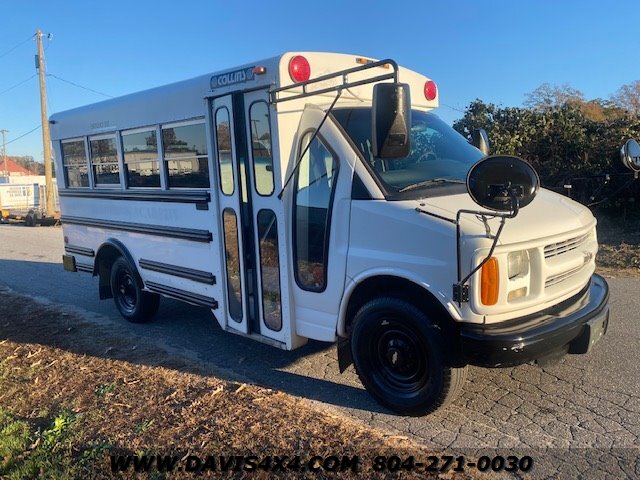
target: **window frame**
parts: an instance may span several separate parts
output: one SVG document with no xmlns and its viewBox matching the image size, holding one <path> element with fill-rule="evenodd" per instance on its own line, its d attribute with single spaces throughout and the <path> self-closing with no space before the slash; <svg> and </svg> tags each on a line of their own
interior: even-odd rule
<svg viewBox="0 0 640 480">
<path fill-rule="evenodd" d="M 76 189 L 82 189 L 93 188 L 93 181 L 89 156 L 88 146 L 88 142 L 85 136 L 76 137 L 60 140 L 60 152 L 65 188 Z M 63 147 L 63 144 L 79 142 L 82 141 L 83 143 L 85 155 L 85 166 L 87 169 L 88 186 L 70 186 L 68 178 L 68 164 L 65 164 L 65 159 Z"/>
<path fill-rule="evenodd" d="M 212 176 L 209 161 L 209 144 L 207 138 L 207 126 L 206 116 L 184 120 L 167 122 L 158 124 L 159 132 L 158 142 L 159 148 L 159 157 L 161 161 L 160 169 L 163 180 L 161 180 L 161 188 L 168 190 L 188 190 L 192 189 L 196 190 L 211 189 Z M 204 155 L 192 155 L 174 158 L 167 158 L 165 155 L 165 148 L 163 130 L 170 128 L 176 128 L 201 124 L 204 128 L 204 143 L 208 152 Z M 198 159 L 206 157 L 208 182 L 208 186 L 170 186 L 170 174 L 167 162 L 185 160 L 194 158 Z"/>
<path fill-rule="evenodd" d="M 119 131 L 118 134 L 121 153 L 122 151 L 122 176 L 124 184 L 124 189 L 143 190 L 162 190 L 166 189 L 165 184 L 165 177 L 163 169 L 163 156 L 161 150 L 162 145 L 159 136 L 163 133 L 159 129 L 159 125 L 148 125 L 150 126 L 138 127 Z M 133 186 L 129 185 L 128 177 L 123 167 L 126 165 L 124 143 L 124 136 L 142 133 L 150 132 L 152 131 L 155 133 L 156 137 L 157 159 L 159 172 L 160 186 Z"/>
<path fill-rule="evenodd" d="M 334 176 L 335 180 L 331 189 L 326 222 L 325 239 L 323 253 L 324 264 L 323 273 L 323 283 L 321 288 L 310 288 L 302 284 L 299 277 L 298 266 L 297 229 L 298 185 L 300 168 L 296 169 L 294 180 L 294 190 L 292 210 L 292 235 L 294 278 L 298 287 L 305 291 L 317 293 L 321 293 L 325 291 L 327 286 L 329 263 L 329 248 L 331 236 L 331 226 L 334 200 L 340 168 L 340 158 L 332 147 L 329 146 L 327 141 L 318 131 L 314 140 L 318 139 L 326 150 L 330 153 L 336 164 L 336 168 Z M 302 133 L 298 147 L 298 156 L 302 153 L 304 140 L 308 134 L 312 134 L 318 130 L 312 127 Z"/>
</svg>

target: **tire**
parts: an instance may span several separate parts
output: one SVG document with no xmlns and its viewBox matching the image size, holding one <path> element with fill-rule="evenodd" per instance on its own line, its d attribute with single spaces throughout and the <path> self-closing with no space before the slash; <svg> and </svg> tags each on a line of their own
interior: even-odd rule
<svg viewBox="0 0 640 480">
<path fill-rule="evenodd" d="M 26 216 L 24 222 L 25 220 L 25 226 L 30 227 L 34 227 L 35 225 L 35 219 L 32 212 L 29 212 Z"/>
<path fill-rule="evenodd" d="M 424 312 L 404 300 L 392 297 L 382 297 L 367 303 L 355 314 L 351 336 L 352 354 L 357 374 L 365 388 L 379 403 L 397 413 L 414 416 L 429 414 L 450 403 L 460 391 L 466 378 L 467 367 L 455 368 L 445 364 L 443 350 L 445 342 L 439 328 L 432 323 Z"/>
<path fill-rule="evenodd" d="M 131 323 L 144 323 L 150 321 L 157 312 L 159 305 L 159 295 L 157 294 L 143 291 L 143 285 L 139 276 L 136 271 L 124 257 L 118 257 L 114 262 L 111 268 L 110 279 L 111 290 L 116 307 L 122 316 Z"/>
</svg>

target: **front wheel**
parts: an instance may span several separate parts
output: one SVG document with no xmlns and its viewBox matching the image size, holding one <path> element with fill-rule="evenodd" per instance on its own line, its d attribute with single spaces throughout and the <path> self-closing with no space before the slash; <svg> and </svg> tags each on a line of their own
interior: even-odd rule
<svg viewBox="0 0 640 480">
<path fill-rule="evenodd" d="M 154 316 L 158 309 L 159 305 L 159 295 L 152 293 L 143 291 L 143 285 L 137 273 L 125 258 L 120 257 L 112 264 L 110 279 L 112 293 L 116 307 L 122 316 L 127 320 L 133 323 L 143 323 L 149 321 Z"/>
<path fill-rule="evenodd" d="M 446 365 L 442 350 L 444 340 L 440 331 L 419 308 L 401 299 L 390 297 L 383 297 L 368 302 L 359 310 L 354 319 L 351 340 L 352 355 L 358 376 L 369 393 L 381 404 L 400 414 L 417 416 L 430 413 L 450 403 L 459 392 L 466 378 L 467 367 L 456 368 Z"/>
</svg>

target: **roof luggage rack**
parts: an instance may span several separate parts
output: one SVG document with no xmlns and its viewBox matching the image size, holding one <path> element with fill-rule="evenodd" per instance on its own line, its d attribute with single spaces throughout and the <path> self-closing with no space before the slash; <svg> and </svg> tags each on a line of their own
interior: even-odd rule
<svg viewBox="0 0 640 480">
<path fill-rule="evenodd" d="M 270 98 L 270 102 L 274 104 L 281 102 L 299 99 L 331 92 L 340 92 L 343 90 L 358 86 L 382 81 L 392 79 L 397 83 L 399 70 L 397 63 L 393 60 L 389 59 L 385 59 L 379 61 L 371 62 L 364 65 L 332 73 L 301 82 L 296 83 L 283 87 L 275 88 L 269 91 Z M 357 81 L 349 82 L 347 76 L 352 73 L 361 72 L 370 69 L 389 65 L 393 68 L 393 72 Z M 307 87 L 311 85 L 335 78 L 342 76 L 342 84 L 313 91 L 308 91 Z M 289 92 L 302 86 L 302 93 L 281 98 L 280 94 L 284 92 Z"/>
</svg>

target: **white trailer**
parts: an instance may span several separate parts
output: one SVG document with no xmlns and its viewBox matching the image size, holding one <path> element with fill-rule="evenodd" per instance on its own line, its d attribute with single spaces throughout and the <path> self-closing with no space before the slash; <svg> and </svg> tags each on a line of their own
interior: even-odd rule
<svg viewBox="0 0 640 480">
<path fill-rule="evenodd" d="M 469 364 L 491 367 L 512 365 L 586 351 L 607 329 L 609 292 L 605 281 L 594 273 L 597 244 L 594 218 L 586 207 L 537 186 L 533 171 L 519 160 L 488 157 L 430 112 L 439 105 L 435 82 L 390 60 L 376 61 L 353 55 L 321 53 L 287 53 L 277 57 L 52 115 L 50 122 L 57 169 L 65 244 L 64 268 L 98 275 L 100 299 L 113 298 L 123 317 L 138 323 L 152 318 L 161 295 L 210 308 L 222 329 L 290 350 L 312 339 L 337 343 L 341 370 L 353 362 L 364 385 L 377 400 L 397 412 L 422 415 L 448 403 L 462 386 Z M 474 199 L 490 207 L 479 211 Z"/>
<path fill-rule="evenodd" d="M 0 183 L 0 221 L 4 221 L 12 219 L 23 220 L 29 226 L 34 226 L 38 223 L 50 221 L 55 219 L 47 219 L 45 212 L 46 206 L 46 185 L 39 183 L 27 183 L 34 177 L 28 177 L 23 183 L 14 178 L 5 177 L 8 179 L 8 183 Z M 59 202 L 57 192 L 57 186 L 53 184 L 55 210 L 59 212 Z"/>
</svg>

